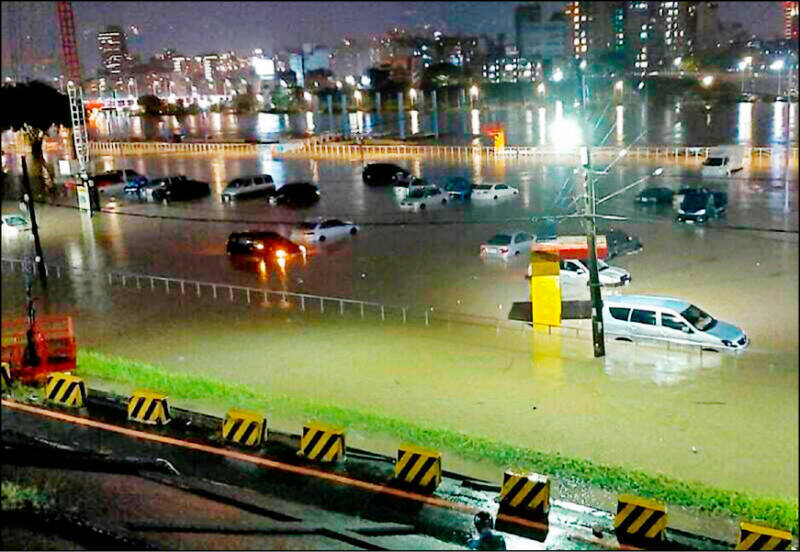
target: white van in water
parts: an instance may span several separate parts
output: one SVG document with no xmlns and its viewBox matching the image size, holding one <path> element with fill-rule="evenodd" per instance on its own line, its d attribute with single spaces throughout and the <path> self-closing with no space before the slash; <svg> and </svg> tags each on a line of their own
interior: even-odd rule
<svg viewBox="0 0 800 552">
<path fill-rule="evenodd" d="M 710 148 L 707 158 L 703 162 L 701 173 L 704 176 L 728 176 L 735 172 L 743 169 L 744 149 L 742 146 L 729 145 Z"/>
<path fill-rule="evenodd" d="M 668 342 L 698 346 L 704 349 L 735 351 L 743 350 L 749 346 L 749 339 L 740 327 L 715 319 L 697 307 L 683 300 L 665 297 L 638 295 L 607 296 L 603 300 L 603 319 L 605 333 L 617 340 L 630 341 L 647 341 Z"/>
</svg>

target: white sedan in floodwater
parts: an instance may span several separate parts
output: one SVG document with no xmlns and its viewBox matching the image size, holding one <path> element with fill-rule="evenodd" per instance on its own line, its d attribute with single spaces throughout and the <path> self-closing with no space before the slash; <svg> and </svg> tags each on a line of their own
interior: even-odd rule
<svg viewBox="0 0 800 552">
<path fill-rule="evenodd" d="M 494 184 L 483 184 L 473 186 L 471 200 L 497 200 L 518 195 L 520 190 L 501 183 L 496 183 Z"/>
<path fill-rule="evenodd" d="M 325 242 L 327 240 L 333 240 L 345 237 L 349 235 L 354 235 L 359 231 L 359 227 L 351 221 L 344 221 L 332 218 L 328 219 L 319 218 L 311 221 L 300 223 L 296 228 L 292 230 L 290 237 L 292 241 L 299 243 Z"/>
<path fill-rule="evenodd" d="M 497 234 L 480 246 L 480 256 L 486 258 L 501 258 L 505 260 L 521 254 L 529 254 L 532 245 L 536 239 L 532 234 L 522 231 L 512 231 L 498 234 Z"/>
</svg>

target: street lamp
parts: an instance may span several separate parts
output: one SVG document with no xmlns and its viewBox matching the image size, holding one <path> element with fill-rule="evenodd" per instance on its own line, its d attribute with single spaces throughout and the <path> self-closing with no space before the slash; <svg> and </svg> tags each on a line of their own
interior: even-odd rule
<svg viewBox="0 0 800 552">
<path fill-rule="evenodd" d="M 706 87 L 706 88 L 710 87 L 713 83 L 715 78 L 711 75 L 706 75 L 702 78 L 701 82 L 702 86 Z"/>
</svg>

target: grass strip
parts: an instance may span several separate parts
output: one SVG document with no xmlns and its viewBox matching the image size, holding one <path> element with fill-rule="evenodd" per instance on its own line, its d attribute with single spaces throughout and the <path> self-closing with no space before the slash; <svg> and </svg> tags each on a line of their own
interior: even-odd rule
<svg viewBox="0 0 800 552">
<path fill-rule="evenodd" d="M 34 486 L 29 486 L 21 485 L 8 481 L 2 481 L 1 488 L 1 494 L 0 509 L 4 512 L 21 511 L 44 512 L 52 508 L 52 500 L 48 493 Z"/>
<path fill-rule="evenodd" d="M 798 535 L 798 498 L 757 496 L 737 491 L 721 489 L 697 481 L 685 481 L 619 466 L 600 464 L 586 459 L 565 457 L 557 453 L 541 452 L 486 438 L 428 424 L 408 421 L 327 402 L 315 401 L 257 390 L 253 387 L 175 371 L 160 366 L 108 355 L 93 350 L 81 349 L 78 354 L 78 372 L 83 376 L 147 387 L 165 393 L 174 398 L 206 400 L 212 397 L 231 406 L 254 409 L 277 415 L 312 418 L 346 427 L 382 433 L 423 446 L 451 451 L 469 460 L 489 460 L 502 469 L 517 469 L 547 474 L 555 478 L 574 480 L 616 493 L 631 493 L 661 501 L 671 505 L 695 508 L 704 511 L 726 514 L 790 531 Z"/>
</svg>

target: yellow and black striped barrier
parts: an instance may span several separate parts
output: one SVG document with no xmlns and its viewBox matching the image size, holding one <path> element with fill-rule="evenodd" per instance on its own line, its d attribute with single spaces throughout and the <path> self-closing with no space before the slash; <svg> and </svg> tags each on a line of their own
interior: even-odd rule
<svg viewBox="0 0 800 552">
<path fill-rule="evenodd" d="M 133 392 L 128 404 L 128 420 L 151 425 L 166 425 L 171 420 L 171 416 L 167 400 L 167 396 L 156 392 L 141 389 Z"/>
<path fill-rule="evenodd" d="M 5 392 L 11 385 L 11 379 L 10 364 L 6 362 L 2 362 L 2 368 L 0 372 L 0 378 L 2 385 L 2 392 Z"/>
<path fill-rule="evenodd" d="M 79 408 L 83 407 L 86 401 L 86 388 L 82 378 L 65 373 L 58 372 L 54 372 L 48 375 L 45 393 L 45 396 L 48 401 L 64 406 Z"/>
<path fill-rule="evenodd" d="M 298 456 L 304 456 L 310 460 L 322 462 L 337 462 L 344 459 L 345 451 L 345 438 L 344 429 L 338 426 L 325 425 L 315 422 L 310 422 L 304 425 L 301 440 Z"/>
<path fill-rule="evenodd" d="M 499 499 L 499 512 L 528 519 L 539 520 L 546 519 L 549 511 L 550 491 L 550 480 L 545 476 L 533 473 L 525 475 L 509 471 L 505 471 Z"/>
<path fill-rule="evenodd" d="M 403 445 L 398 450 L 398 458 L 394 468 L 394 477 L 401 482 L 421 490 L 432 492 L 437 488 L 441 481 L 442 475 L 442 454 L 438 451 L 412 445 Z"/>
<path fill-rule="evenodd" d="M 253 447 L 260 447 L 266 438 L 266 418 L 260 414 L 250 411 L 231 408 L 226 414 L 222 427 L 222 436 L 223 440 L 242 445 Z"/>
<path fill-rule="evenodd" d="M 663 504 L 637 496 L 625 494 L 619 496 L 617 512 L 614 518 L 614 527 L 617 539 L 620 543 L 646 546 L 652 544 L 660 542 L 664 539 L 667 522 L 666 508 Z"/>
<path fill-rule="evenodd" d="M 792 536 L 790 532 L 757 525 L 747 522 L 741 522 L 739 539 L 737 543 L 736 550 L 786 550 L 790 548 L 792 540 Z"/>
</svg>

